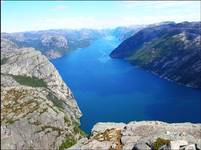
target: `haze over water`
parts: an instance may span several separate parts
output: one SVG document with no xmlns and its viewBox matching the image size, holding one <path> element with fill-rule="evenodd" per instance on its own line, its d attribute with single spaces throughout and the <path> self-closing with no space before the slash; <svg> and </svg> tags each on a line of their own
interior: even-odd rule
<svg viewBox="0 0 201 150">
<path fill-rule="evenodd" d="M 201 112 L 200 108 L 201 102 L 201 91 L 195 89 L 184 87 L 160 78 L 154 75 L 134 66 L 123 60 L 113 59 L 109 57 L 110 52 L 120 43 L 114 36 L 106 36 L 108 37 L 101 38 L 93 42 L 89 47 L 80 49 L 73 51 L 61 58 L 56 59 L 52 61 L 61 75 L 63 79 L 72 91 L 83 114 L 81 121 L 81 128 L 88 133 L 95 123 L 100 122 L 127 122 L 141 120 L 157 120 L 169 122 L 189 122 L 200 123 L 201 119 L 199 115 Z"/>
</svg>

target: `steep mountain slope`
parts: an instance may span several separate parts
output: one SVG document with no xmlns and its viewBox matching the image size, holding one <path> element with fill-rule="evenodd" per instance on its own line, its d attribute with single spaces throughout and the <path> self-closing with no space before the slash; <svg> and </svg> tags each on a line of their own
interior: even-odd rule
<svg viewBox="0 0 201 150">
<path fill-rule="evenodd" d="M 49 58 L 55 58 L 60 57 L 69 51 L 72 50 L 79 48 L 85 47 L 89 45 L 91 41 L 95 40 L 97 38 L 101 35 L 101 32 L 97 30 L 88 29 L 74 30 L 67 30 L 57 29 L 59 30 L 54 30 L 34 31 L 27 32 L 9 33 L 1 33 L 2 38 L 8 39 L 9 40 L 13 42 L 20 47 L 32 47 L 40 51 Z"/>
<path fill-rule="evenodd" d="M 149 27 L 141 30 L 134 35 L 123 42 L 109 55 L 113 58 L 121 58 L 126 59 L 133 64 L 138 65 L 141 67 L 153 72 L 159 75 L 164 78 L 175 81 L 178 83 L 197 88 L 201 88 L 201 80 L 200 76 L 201 72 L 201 42 L 200 44 L 201 37 L 201 33 L 200 22 L 185 22 L 181 23 L 171 23 Z"/>
<path fill-rule="evenodd" d="M 111 34 L 118 38 L 120 41 L 123 41 L 130 37 L 140 30 L 146 26 L 140 25 L 135 25 L 137 26 L 133 25 L 135 26 L 120 27 L 118 27 L 114 29 L 112 29 Z"/>
<path fill-rule="evenodd" d="M 83 132 L 79 128 L 79 120 L 81 113 L 77 104 L 70 90 L 62 80 L 54 66 L 49 62 L 47 58 L 37 51 L 32 48 L 19 48 L 12 42 L 5 39 L 1 39 L 1 149 L 59 149 L 63 149 L 76 143 L 77 140 L 83 136 Z"/>
</svg>

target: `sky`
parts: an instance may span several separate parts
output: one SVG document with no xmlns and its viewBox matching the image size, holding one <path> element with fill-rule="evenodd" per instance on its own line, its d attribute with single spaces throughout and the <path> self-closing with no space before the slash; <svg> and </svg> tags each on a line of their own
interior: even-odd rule
<svg viewBox="0 0 201 150">
<path fill-rule="evenodd" d="M 70 29 L 89 28 L 97 29 L 106 28 L 113 28 L 119 26 L 140 25 L 156 23 L 166 21 L 173 21 L 177 22 L 188 21 L 200 21 L 200 1 L 60 1 L 56 1 L 1 1 L 1 32 L 11 32 L 32 31 L 36 30 L 57 29 L 63 29 L 72 28 Z"/>
</svg>

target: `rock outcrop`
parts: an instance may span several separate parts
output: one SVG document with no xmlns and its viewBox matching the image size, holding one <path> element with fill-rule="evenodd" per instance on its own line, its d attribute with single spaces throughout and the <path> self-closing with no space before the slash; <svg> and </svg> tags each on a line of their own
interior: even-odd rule
<svg viewBox="0 0 201 150">
<path fill-rule="evenodd" d="M 190 148 L 194 148 L 193 150 L 201 149 L 201 124 L 182 123 L 178 123 L 170 124 L 162 122 L 156 121 L 143 121 L 139 122 L 131 122 L 127 124 L 121 123 L 98 123 L 93 127 L 91 135 L 89 139 L 85 138 L 81 139 L 77 144 L 69 149 L 95 149 L 122 150 L 120 149 L 127 150 L 154 150 L 158 149 L 165 150 L 174 150 L 175 148 L 178 150 L 183 149 L 181 150 L 186 150 Z"/>
<path fill-rule="evenodd" d="M 184 22 L 182 23 L 168 23 L 160 25 L 150 26 L 141 30 L 120 44 L 110 55 L 113 58 L 120 58 L 128 60 L 132 64 L 139 66 L 160 76 L 163 78 L 177 82 L 177 83 L 196 88 L 201 88 L 201 80 L 200 76 L 201 72 L 201 32 L 200 28 L 201 24 L 200 22 Z"/>
<path fill-rule="evenodd" d="M 77 104 L 70 90 L 63 81 L 55 68 L 48 60 L 48 59 L 39 52 L 32 48 L 20 48 L 12 42 L 5 39 L 1 39 L 1 149 L 54 149 L 63 149 L 76 143 L 77 140 L 83 136 L 83 132 L 79 128 L 79 120 L 81 113 Z"/>
</svg>

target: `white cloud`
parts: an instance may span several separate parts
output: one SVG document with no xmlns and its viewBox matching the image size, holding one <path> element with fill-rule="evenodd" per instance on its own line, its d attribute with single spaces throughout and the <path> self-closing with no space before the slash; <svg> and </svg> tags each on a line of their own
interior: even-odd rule
<svg viewBox="0 0 201 150">
<path fill-rule="evenodd" d="M 106 19 L 106 18 L 103 19 L 99 18 L 80 16 L 75 17 L 57 18 L 52 18 L 44 19 L 38 22 L 35 26 L 38 30 L 45 29 L 49 29 L 68 28 L 74 29 L 85 28 L 90 28 L 97 29 L 106 28 L 110 28 L 120 26 L 139 25 L 157 23 L 164 21 L 172 21 L 179 22 L 186 21 L 186 18 L 192 18 L 187 20 L 188 21 L 194 21 L 199 20 L 199 16 L 195 13 L 194 14 L 192 13 L 193 14 L 179 15 L 159 15 L 161 14 L 156 15 L 136 16 L 120 16 L 112 19 L 110 18 Z"/>
<path fill-rule="evenodd" d="M 99 24 L 95 18 L 89 17 L 80 16 L 78 17 L 74 17 L 58 18 L 51 18 L 45 19 L 40 21 L 37 25 L 38 28 L 70 28 L 74 29 L 81 28 L 91 28 L 98 27 L 99 25 Z"/>
<path fill-rule="evenodd" d="M 135 8 L 138 7 L 153 9 L 154 8 L 162 9 L 167 8 L 177 8 L 179 9 L 183 7 L 186 7 L 194 5 L 195 6 L 200 6 L 200 1 L 123 1 L 121 2 L 120 2 L 122 6 L 127 8 L 131 8 L 131 9 L 135 7 Z"/>
</svg>

